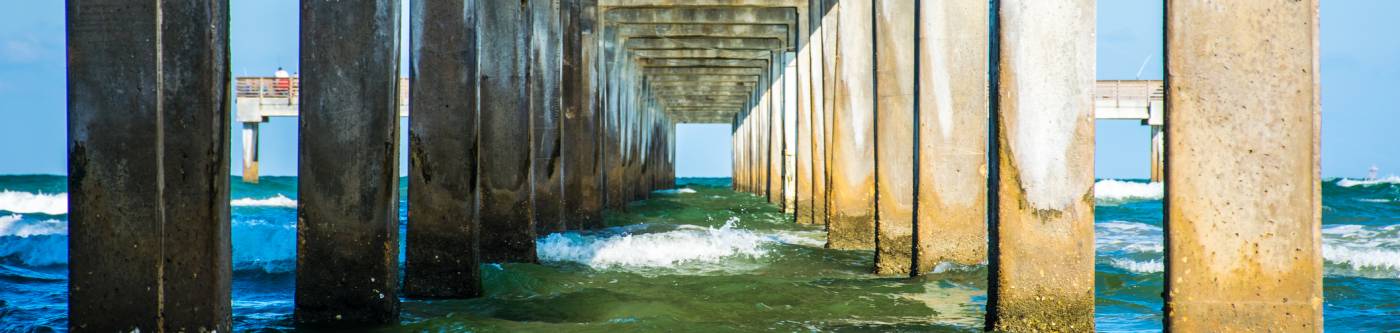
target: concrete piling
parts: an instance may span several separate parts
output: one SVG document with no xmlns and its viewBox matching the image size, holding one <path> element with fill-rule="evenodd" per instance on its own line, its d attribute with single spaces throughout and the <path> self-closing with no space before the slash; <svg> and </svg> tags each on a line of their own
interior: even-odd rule
<svg viewBox="0 0 1400 333">
<path fill-rule="evenodd" d="M 301 4 L 302 79 L 300 101 L 300 142 L 298 172 L 298 228 L 295 321 L 302 325 L 349 326 L 392 323 L 399 319 L 398 282 L 398 114 L 399 82 L 398 65 L 400 5 L 398 1 L 328 2 L 304 0 Z"/>
<path fill-rule="evenodd" d="M 415 1 L 411 9 L 410 65 L 412 114 L 409 121 L 408 223 L 406 233 L 404 291 L 406 296 L 424 298 L 467 298 L 481 296 L 482 290 L 479 263 L 479 222 L 476 217 L 478 96 L 476 0 L 449 0 L 444 1 Z"/>
<path fill-rule="evenodd" d="M 846 1 L 840 3 L 839 15 L 840 27 L 837 31 L 838 43 L 835 74 L 842 79 L 835 82 L 831 127 L 830 176 L 828 215 L 828 247 L 838 249 L 874 249 L 875 245 L 875 140 L 873 74 L 873 3 L 868 1 Z"/>
<path fill-rule="evenodd" d="M 1170 0 L 1166 9 L 1167 100 L 1166 143 L 1166 252 L 1165 329 L 1171 332 L 1228 331 L 1323 331 L 1323 259 L 1321 249 L 1321 180 L 1319 174 L 1319 132 L 1318 1 L 1212 3 L 1204 1 Z"/>
<path fill-rule="evenodd" d="M 918 38 L 918 100 L 919 110 L 917 210 L 915 214 L 915 253 L 914 270 L 918 273 L 932 272 L 942 262 L 973 266 L 987 261 L 987 137 L 988 65 L 988 2 L 981 0 L 922 2 L 919 9 Z"/>
<path fill-rule="evenodd" d="M 989 286 L 987 329 L 1001 331 L 1090 331 L 1094 329 L 1094 208 L 1093 187 L 1095 52 L 1095 5 L 1093 0 L 1007 0 L 998 2 L 994 90 L 997 95 L 992 118 L 996 143 L 990 184 L 994 187 L 991 197 Z"/>
<path fill-rule="evenodd" d="M 561 143 L 562 115 L 562 40 L 560 0 L 531 0 L 529 4 L 528 20 L 530 25 L 528 76 L 526 80 L 529 91 L 533 148 L 534 200 L 535 225 L 538 235 L 565 231 L 563 202 L 564 182 L 562 157 L 564 148 Z"/>
<path fill-rule="evenodd" d="M 68 82 L 69 304 L 68 329 L 78 331 L 230 330 L 229 141 L 228 1 L 185 3 L 157 1 L 84 1 L 67 3 Z"/>
<path fill-rule="evenodd" d="M 912 267 L 916 174 L 920 166 L 915 162 L 918 120 L 917 108 L 922 106 L 916 103 L 917 51 L 918 4 L 905 0 L 877 0 L 874 7 L 876 105 L 875 130 L 876 228 L 875 273 L 889 275 L 907 275 Z"/>
<path fill-rule="evenodd" d="M 563 159 L 565 227 L 570 230 L 593 229 L 602 226 L 602 199 L 599 129 L 600 122 L 595 92 L 598 88 L 595 81 L 597 77 L 596 6 L 596 0 L 564 0 L 562 4 L 564 11 L 564 31 L 562 63 L 563 101 L 562 135 Z"/>
<path fill-rule="evenodd" d="M 480 202 L 478 217 L 481 222 L 480 244 L 482 261 L 490 263 L 509 262 L 537 262 L 535 247 L 535 227 L 533 135 L 528 79 L 531 34 L 532 30 L 529 20 L 532 0 L 508 4 L 480 1 L 477 5 L 478 29 L 480 130 L 478 175 Z"/>
<path fill-rule="evenodd" d="M 815 11 L 822 14 L 822 26 L 820 39 L 821 47 L 821 74 L 824 79 L 822 90 L 823 101 L 821 111 L 822 125 L 822 153 L 820 162 L 823 176 L 820 180 L 822 193 L 820 208 L 820 212 L 816 212 L 818 218 L 822 220 L 821 224 L 829 230 L 834 209 L 833 180 L 836 173 L 833 162 L 835 159 L 834 134 L 833 130 L 836 125 L 833 117 L 837 108 L 836 92 L 842 80 L 839 74 L 837 65 L 839 61 L 839 12 L 840 6 L 838 0 L 822 0 L 822 9 Z"/>
</svg>

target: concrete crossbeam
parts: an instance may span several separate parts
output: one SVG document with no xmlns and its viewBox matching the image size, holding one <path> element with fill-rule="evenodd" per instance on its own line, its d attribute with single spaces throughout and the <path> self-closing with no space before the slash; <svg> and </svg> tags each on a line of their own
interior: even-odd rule
<svg viewBox="0 0 1400 333">
<path fill-rule="evenodd" d="M 733 37 L 756 38 L 769 38 L 780 39 L 786 44 L 791 44 L 793 31 L 789 25 L 783 24 L 614 24 L 609 27 L 615 31 L 616 37 L 621 39 L 637 37 L 666 37 L 670 38 L 689 37 Z"/>
<path fill-rule="evenodd" d="M 302 325 L 351 326 L 393 323 L 399 321 L 398 272 L 398 163 L 399 33 L 400 1 L 380 0 L 343 3 L 303 0 L 301 16 L 302 80 L 300 87 L 300 142 L 298 171 L 297 262 L 294 320 Z"/>
<path fill-rule="evenodd" d="M 637 58 L 697 58 L 720 59 L 769 59 L 771 52 L 762 50 L 740 50 L 708 49 L 672 49 L 668 50 L 641 50 L 631 51 L 632 55 Z"/>
<path fill-rule="evenodd" d="M 995 84 L 998 104 L 992 116 L 996 148 L 991 183 L 997 187 L 989 204 L 992 211 L 989 278 L 993 281 L 988 296 L 987 330 L 995 331 L 1094 331 L 1094 162 L 1095 2 L 1091 0 L 1042 1 L 1038 0 L 1008 0 L 998 2 L 999 53 Z"/>
<path fill-rule="evenodd" d="M 1324 263 L 1321 238 L 1320 119 L 1318 1 L 1215 2 L 1184 0 L 1167 1 L 1166 37 L 1169 119 L 1166 129 L 1166 251 L 1165 328 L 1170 332 L 1241 332 L 1256 331 L 1313 332 L 1323 331 Z"/>
<path fill-rule="evenodd" d="M 652 67 L 648 68 L 643 68 L 642 73 L 649 75 L 731 75 L 754 76 L 761 75 L 765 72 L 760 68 L 713 67 Z"/>
<path fill-rule="evenodd" d="M 743 50 L 767 50 L 771 51 L 785 49 L 784 41 L 777 38 L 716 37 L 636 37 L 627 39 L 623 44 L 625 48 L 633 50 L 680 49 L 720 49 Z"/>
<path fill-rule="evenodd" d="M 765 60 L 714 59 L 679 58 L 648 58 L 637 60 L 638 64 L 645 68 L 688 67 L 734 68 L 756 68 L 760 69 L 768 67 L 769 62 Z"/>
<path fill-rule="evenodd" d="M 693 84 L 700 82 L 758 82 L 759 75 L 711 75 L 699 74 L 695 75 L 677 74 L 656 74 L 647 76 L 649 82 L 685 82 Z"/>
<path fill-rule="evenodd" d="M 651 7 L 649 8 L 615 8 L 607 10 L 604 15 L 606 21 L 620 23 L 653 23 L 684 24 L 689 23 L 712 24 L 738 23 L 757 24 L 795 24 L 797 13 L 794 8 L 774 7 Z"/>
</svg>

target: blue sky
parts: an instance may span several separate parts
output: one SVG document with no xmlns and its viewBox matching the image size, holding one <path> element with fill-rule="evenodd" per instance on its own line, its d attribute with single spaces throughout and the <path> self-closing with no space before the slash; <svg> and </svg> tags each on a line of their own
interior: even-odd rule
<svg viewBox="0 0 1400 333">
<path fill-rule="evenodd" d="M 1323 88 L 1323 176 L 1362 176 L 1372 164 L 1382 167 L 1382 173 L 1400 173 L 1400 70 L 1400 38 L 1392 34 L 1400 29 L 1400 21 L 1392 16 L 1400 11 L 1400 1 L 1376 0 L 1323 1 L 1322 3 L 1321 54 Z M 16 1 L 0 12 L 0 174 L 61 174 L 65 172 L 65 107 L 66 87 L 63 1 Z M 1141 79 L 1162 78 L 1162 6 L 1160 1 L 1100 0 L 1098 11 L 1098 75 L 1100 79 L 1133 79 L 1147 58 Z M 298 1 L 281 0 L 232 0 L 232 69 L 234 75 L 268 75 L 279 66 L 296 72 L 298 52 Z M 1148 129 L 1133 121 L 1100 121 L 1098 125 L 1096 175 L 1106 178 L 1140 178 L 1147 175 Z M 678 129 L 678 176 L 729 176 L 728 125 L 686 125 Z M 296 121 L 288 118 L 276 118 L 262 127 L 262 170 L 265 175 L 293 175 L 296 169 Z M 240 173 L 241 146 L 237 131 L 232 131 L 232 173 Z"/>
</svg>

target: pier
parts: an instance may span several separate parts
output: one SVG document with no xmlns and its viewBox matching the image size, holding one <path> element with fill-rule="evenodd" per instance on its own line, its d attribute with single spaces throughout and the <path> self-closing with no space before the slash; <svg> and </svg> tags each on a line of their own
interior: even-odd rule
<svg viewBox="0 0 1400 333">
<path fill-rule="evenodd" d="M 922 0 L 528 0 L 507 3 L 479 0 L 413 1 L 403 22 L 399 0 L 301 1 L 299 77 L 231 77 L 229 69 L 228 0 L 198 2 L 91 0 L 67 3 L 70 263 L 70 329 L 98 331 L 230 331 L 229 141 L 243 140 L 243 182 L 258 182 L 259 125 L 274 116 L 299 118 L 295 323 L 310 327 L 355 327 L 398 323 L 401 298 L 458 299 L 482 296 L 482 263 L 537 263 L 536 239 L 552 232 L 599 229 L 605 213 L 675 186 L 676 126 L 682 123 L 722 123 L 732 128 L 732 189 L 762 197 L 795 223 L 825 226 L 828 248 L 868 252 L 874 259 L 871 275 L 918 276 L 946 264 L 988 266 L 986 329 L 1001 331 L 1090 331 L 1094 329 L 1094 124 L 1100 120 L 1133 120 L 1149 127 L 1151 180 L 1166 183 L 1164 324 L 1168 331 L 1322 331 L 1322 285 L 1317 0 L 1222 4 L 1198 0 L 1166 0 L 1166 81 L 1097 80 L 1094 0 Z M 398 193 L 399 117 L 408 117 L 408 193 Z M 398 197 L 408 196 L 407 234 L 399 235 Z M 396 268 L 400 238 L 406 243 L 403 277 Z M 413 50 L 400 60 L 402 44 Z"/>
</svg>

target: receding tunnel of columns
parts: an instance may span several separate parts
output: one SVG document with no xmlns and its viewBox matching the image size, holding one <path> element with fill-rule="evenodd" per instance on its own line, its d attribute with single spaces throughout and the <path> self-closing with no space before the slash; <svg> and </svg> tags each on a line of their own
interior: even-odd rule
<svg viewBox="0 0 1400 333">
<path fill-rule="evenodd" d="M 734 126 L 734 189 L 763 196 L 801 223 L 826 224 L 828 248 L 874 250 L 876 274 L 920 274 L 943 262 L 989 265 L 988 327 L 1000 330 L 1091 330 L 1094 311 L 1092 125 L 1095 116 L 1093 31 L 1091 1 L 1003 1 L 993 10 L 986 1 L 842 1 L 770 0 L 705 0 L 690 2 L 616 0 L 519 3 L 432 2 L 414 8 L 414 44 L 413 63 L 410 188 L 409 225 L 404 294 L 424 298 L 481 297 L 477 258 L 468 251 L 479 238 L 484 261 L 536 262 L 536 234 L 599 227 L 602 208 L 619 208 L 672 184 L 675 123 L 728 123 Z M 1195 288 L 1167 287 L 1167 310 L 1186 314 L 1167 321 L 1201 330 L 1249 330 L 1276 324 L 1313 331 L 1320 315 L 1319 251 L 1317 188 L 1297 185 L 1269 198 L 1231 191 L 1190 192 L 1234 180 L 1225 176 L 1268 168 L 1260 184 L 1317 184 L 1316 111 L 1315 22 L 1316 3 L 1297 1 L 1268 8 L 1269 35 L 1225 35 L 1199 23 L 1235 19 L 1217 6 L 1169 1 L 1168 71 L 1179 94 L 1166 99 L 1191 106 L 1167 133 L 1179 174 L 1215 175 L 1172 179 L 1183 191 L 1167 193 L 1176 222 L 1206 224 L 1227 219 L 1230 226 L 1200 225 L 1206 236 L 1169 228 L 1167 276 Z M 161 18 L 161 11 L 115 11 L 94 1 L 70 5 L 75 28 L 120 22 L 156 23 L 130 29 L 70 29 L 71 65 L 70 114 L 74 235 L 70 255 L 74 260 L 72 321 L 77 326 L 129 328 L 124 318 L 149 318 L 177 329 L 177 319 L 148 315 L 153 309 L 179 309 L 184 301 L 209 305 L 192 320 L 227 329 L 227 272 L 194 274 L 206 278 L 174 281 L 159 257 L 174 253 L 209 267 L 228 266 L 228 252 L 198 252 L 227 241 L 227 178 L 218 167 L 185 167 L 176 161 L 228 165 L 217 152 L 228 127 L 170 127 L 173 132 L 149 135 L 190 112 L 228 101 L 195 101 L 162 110 L 160 96 L 106 86 L 131 81 L 207 98 L 226 95 L 164 83 L 163 75 L 199 77 L 209 91 L 224 87 L 226 44 L 219 8 L 201 8 L 213 14 Z M 397 0 L 328 3 L 303 0 L 302 116 L 298 213 L 297 322 L 309 324 L 384 323 L 398 321 L 395 150 L 374 148 L 395 138 Z M 216 221 L 196 231 L 205 241 L 158 233 L 116 237 L 126 227 L 163 228 L 165 219 L 182 220 L 162 209 L 186 204 L 206 204 L 187 218 Z M 149 73 L 91 60 L 165 59 L 210 61 L 208 72 L 148 60 Z M 1218 259 L 1215 254 L 1247 242 L 1269 245 L 1265 259 Z M 193 36 L 213 35 L 196 52 L 148 27 L 168 27 Z M 1241 92 L 1270 64 L 1291 69 L 1269 78 L 1282 84 Z M 1283 51 L 1226 50 L 1242 55 L 1226 59 L 1198 46 L 1267 45 Z M 213 290 L 205 299 L 169 300 L 153 295 L 182 288 Z M 1237 157 L 1257 150 L 1286 157 L 1285 169 Z M 1234 118 L 1239 105 L 1288 113 L 1294 117 Z M 1241 221 L 1198 197 L 1232 204 L 1262 218 Z M 137 177 L 142 187 L 104 198 L 104 189 Z M 114 318 L 105 300 L 140 302 Z M 140 116 L 122 117 L 127 98 L 142 101 Z M 180 181 L 147 191 L 154 179 L 176 174 Z M 205 200 L 172 192 L 189 189 L 222 196 Z M 1264 12 L 1251 2 L 1232 5 L 1241 12 Z M 1239 137 L 1219 133 L 1240 128 L 1262 135 Z M 125 162 L 156 172 L 129 175 Z M 151 247 L 127 249 L 128 239 L 140 238 Z M 1253 290 L 1259 282 L 1278 281 L 1267 293 Z M 562 170 L 560 146 L 575 164 Z M 1005 13 L 991 32 L 989 12 Z M 535 18 L 580 18 L 578 25 Z M 205 140 L 165 140 L 162 135 L 200 137 Z M 154 148 L 132 155 L 131 142 Z M 1016 66 L 988 68 L 987 59 Z M 575 120 L 579 108 L 598 112 Z M 579 211 L 592 219 L 564 220 Z M 1065 153 L 1044 153 L 1053 142 Z M 1254 271 L 1280 262 L 1279 271 Z M 132 46 L 112 40 L 155 42 Z M 1293 207 L 1287 212 L 1256 207 Z"/>
</svg>

